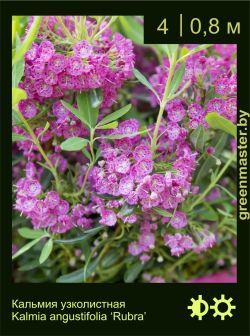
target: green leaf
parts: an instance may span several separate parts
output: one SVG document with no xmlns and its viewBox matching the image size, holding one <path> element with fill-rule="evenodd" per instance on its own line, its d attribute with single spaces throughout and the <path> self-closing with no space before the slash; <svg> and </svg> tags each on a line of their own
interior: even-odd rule
<svg viewBox="0 0 250 336">
<path fill-rule="evenodd" d="M 18 87 L 18 85 L 23 76 L 24 72 L 24 59 L 22 58 L 14 64 L 12 70 L 12 87 L 14 88 Z"/>
<path fill-rule="evenodd" d="M 49 239 L 45 244 L 41 252 L 39 259 L 39 263 L 41 264 L 47 260 L 51 253 L 53 249 L 53 240 L 51 239 Z"/>
<path fill-rule="evenodd" d="M 12 257 L 12 261 L 13 260 L 30 249 L 32 247 L 38 243 L 42 237 L 40 237 L 36 239 L 31 241 L 18 250 Z"/>
<path fill-rule="evenodd" d="M 145 131 L 136 132 L 138 133 L 124 134 L 117 134 L 109 135 L 101 137 L 101 138 L 106 139 L 119 139 L 133 137 L 147 132 L 147 130 L 143 130 Z"/>
<path fill-rule="evenodd" d="M 16 110 L 14 109 L 12 109 L 12 123 L 15 122 L 17 124 L 22 124 L 22 122 Z"/>
<path fill-rule="evenodd" d="M 29 239 L 33 239 L 40 238 L 46 236 L 50 237 L 48 236 L 50 235 L 43 230 L 34 230 L 30 228 L 24 227 L 26 228 L 22 228 L 18 229 L 18 233 L 23 237 Z"/>
<path fill-rule="evenodd" d="M 12 107 L 16 106 L 19 101 L 23 99 L 26 99 L 27 98 L 27 94 L 26 93 L 23 89 L 17 88 L 12 88 Z"/>
<path fill-rule="evenodd" d="M 38 134 L 37 138 L 39 138 L 49 129 L 50 125 L 51 124 L 47 121 L 42 131 Z"/>
<path fill-rule="evenodd" d="M 185 59 L 191 55 L 192 55 L 200 51 L 208 48 L 214 45 L 212 44 L 202 44 L 194 48 L 187 53 L 183 54 L 185 55 L 179 55 L 182 56 L 178 59 L 178 63 L 180 61 L 184 61 Z"/>
<path fill-rule="evenodd" d="M 95 89 L 90 91 L 90 98 L 91 104 L 93 108 L 97 108 L 102 103 L 103 97 L 101 89 Z"/>
<path fill-rule="evenodd" d="M 91 155 L 86 149 L 87 148 L 83 148 L 82 151 L 86 158 L 90 161 L 92 160 Z"/>
<path fill-rule="evenodd" d="M 158 100 L 159 102 L 160 100 L 160 99 L 157 93 L 153 87 L 143 74 L 138 70 L 136 69 L 133 70 L 134 75 L 139 81 L 139 82 L 145 86 L 154 93 Z"/>
<path fill-rule="evenodd" d="M 217 222 L 219 218 L 217 213 L 209 204 L 205 204 L 205 205 L 207 209 L 202 208 L 202 209 L 199 214 L 198 212 L 199 217 L 203 220 L 211 221 L 215 221 Z"/>
<path fill-rule="evenodd" d="M 195 149 L 200 151 L 200 153 L 203 149 L 205 144 L 205 139 L 206 139 L 205 135 L 205 131 L 203 126 L 199 125 L 195 130 L 194 129 L 190 135 L 190 138 L 191 142 L 194 146 Z"/>
<path fill-rule="evenodd" d="M 83 92 L 77 95 L 77 104 L 80 111 L 80 113 L 87 122 L 88 125 L 93 128 L 95 127 L 98 116 L 98 110 L 97 108 L 92 106 L 91 102 L 90 93 L 88 92 Z"/>
<path fill-rule="evenodd" d="M 98 160 L 101 155 L 101 150 L 99 147 L 96 152 L 95 158 L 95 162 Z"/>
<path fill-rule="evenodd" d="M 165 217 L 172 217 L 173 214 L 161 208 L 157 207 L 153 207 L 153 210 L 158 214 Z"/>
<path fill-rule="evenodd" d="M 176 91 L 179 87 L 182 81 L 185 71 L 185 63 L 183 63 L 176 71 L 174 75 L 173 79 L 170 86 L 169 97 L 171 97 Z"/>
<path fill-rule="evenodd" d="M 22 135 L 14 133 L 12 133 L 12 142 L 21 141 L 26 140 L 26 137 Z"/>
<path fill-rule="evenodd" d="M 125 36 L 132 40 L 137 44 L 143 44 L 144 42 L 144 27 L 132 16 L 119 16 L 118 18 L 120 23 L 122 27 L 122 30 Z"/>
<path fill-rule="evenodd" d="M 63 100 L 61 100 L 62 105 L 66 108 L 72 113 L 79 119 L 87 126 L 90 128 L 90 125 L 82 113 L 67 102 Z"/>
<path fill-rule="evenodd" d="M 117 249 L 111 249 L 103 258 L 101 262 L 102 267 L 104 268 L 108 268 L 115 264 L 120 258 L 121 256 Z"/>
<path fill-rule="evenodd" d="M 104 229 L 104 226 L 98 226 L 98 227 L 88 230 L 87 230 L 85 234 L 79 237 L 79 236 L 75 238 L 64 240 L 54 240 L 54 243 L 67 244 L 72 244 L 80 242 L 87 240 L 91 237 L 95 235 L 101 230 Z"/>
<path fill-rule="evenodd" d="M 129 112 L 131 108 L 131 104 L 128 104 L 120 109 L 104 117 L 98 124 L 99 125 L 105 125 L 114 121 L 120 118 L 124 115 Z"/>
<path fill-rule="evenodd" d="M 237 199 L 236 195 L 232 194 L 228 189 L 219 184 L 214 185 L 216 186 L 222 190 L 229 196 L 233 199 L 236 200 L 237 200 Z"/>
<path fill-rule="evenodd" d="M 58 283 L 83 283 L 84 271 L 84 269 L 82 268 L 70 273 L 63 275 L 57 278 L 56 281 Z"/>
<path fill-rule="evenodd" d="M 84 274 L 83 281 L 85 282 L 87 278 L 91 276 L 95 270 L 99 262 L 99 259 L 97 258 L 95 259 L 89 263 L 84 268 Z"/>
<path fill-rule="evenodd" d="M 118 124 L 118 123 L 117 121 L 113 121 L 113 122 L 107 124 L 100 126 L 102 125 L 95 127 L 98 129 L 105 129 L 103 130 L 108 129 L 112 129 L 117 128 Z"/>
<path fill-rule="evenodd" d="M 86 147 L 89 141 L 86 139 L 78 137 L 73 137 L 69 138 L 60 144 L 62 150 L 67 151 L 77 151 L 81 150 L 85 147 Z"/>
<path fill-rule="evenodd" d="M 205 159 L 205 160 L 201 165 L 200 169 L 199 170 L 194 184 L 199 185 L 201 182 L 203 178 L 207 176 L 210 169 L 214 166 L 215 166 L 215 159 L 210 156 Z M 215 149 L 215 154 L 213 154 L 217 157 L 220 155 L 227 143 L 228 139 L 228 135 L 226 133 L 218 132 L 222 134 L 219 134 L 217 135 L 211 144 Z"/>
<path fill-rule="evenodd" d="M 236 138 L 237 134 L 237 132 L 236 125 L 232 123 L 232 122 L 215 112 L 211 112 L 207 114 L 205 118 L 211 128 L 223 130 L 225 132 L 231 135 Z"/>
<path fill-rule="evenodd" d="M 24 54 L 28 51 L 31 46 L 32 43 L 35 39 L 38 33 L 40 26 L 40 24 L 42 20 L 42 16 L 36 16 L 25 38 L 25 39 L 20 47 L 16 52 L 12 60 L 12 64 L 14 65 L 19 59 L 23 57 Z"/>
<path fill-rule="evenodd" d="M 221 214 L 226 217 L 233 218 L 233 215 L 227 212 L 226 212 L 219 208 L 217 208 L 217 211 Z"/>
<path fill-rule="evenodd" d="M 182 48 L 181 49 L 180 54 L 180 58 L 184 57 L 185 56 L 189 53 L 190 50 L 188 48 L 184 47 Z"/>
<path fill-rule="evenodd" d="M 124 275 L 124 282 L 127 283 L 133 283 L 138 276 L 142 270 L 144 266 L 145 265 L 140 262 L 139 261 L 137 262 L 127 269 Z"/>
<path fill-rule="evenodd" d="M 18 268 L 18 271 L 22 272 L 26 272 L 36 268 L 36 267 L 40 266 L 40 264 L 38 260 L 33 260 L 30 262 L 26 263 L 22 266 Z"/>
<path fill-rule="evenodd" d="M 111 122 L 120 118 L 128 112 L 131 108 L 131 104 L 128 104 L 120 109 L 106 116 L 99 122 L 97 126 L 105 125 L 111 123 Z"/>
<path fill-rule="evenodd" d="M 173 55 L 176 51 L 177 50 L 179 45 L 177 44 L 165 44 L 164 46 L 166 51 L 169 58 L 170 59 L 171 59 Z"/>
<path fill-rule="evenodd" d="M 125 203 L 119 212 L 119 215 L 123 216 L 127 216 L 131 215 L 134 211 L 135 207 L 127 204 L 128 203 Z"/>
</svg>

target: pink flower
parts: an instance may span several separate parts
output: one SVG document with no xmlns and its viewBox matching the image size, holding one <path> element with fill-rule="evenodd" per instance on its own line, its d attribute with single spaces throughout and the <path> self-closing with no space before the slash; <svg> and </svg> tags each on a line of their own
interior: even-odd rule
<svg viewBox="0 0 250 336">
<path fill-rule="evenodd" d="M 38 196 L 41 193 L 42 189 L 41 184 L 35 179 L 26 179 L 23 186 L 24 191 L 27 196 L 34 197 Z"/>
<path fill-rule="evenodd" d="M 139 255 L 142 251 L 142 247 L 136 242 L 133 242 L 129 243 L 128 247 L 128 251 L 131 255 L 135 256 Z"/>
<path fill-rule="evenodd" d="M 172 122 L 179 122 L 184 118 L 185 114 L 185 110 L 180 100 L 178 99 L 174 99 L 167 104 L 166 108 L 168 115 L 168 119 Z"/>
<path fill-rule="evenodd" d="M 66 215 L 68 213 L 69 209 L 69 204 L 66 200 L 62 200 L 62 198 L 57 206 L 56 205 L 55 211 L 57 215 Z"/>
<path fill-rule="evenodd" d="M 121 173 L 119 174 L 124 174 L 128 173 L 128 172 L 130 168 L 130 162 L 128 158 L 124 155 L 122 155 L 118 157 L 114 160 L 114 163 L 116 172 Z"/>
<path fill-rule="evenodd" d="M 176 211 L 174 215 L 171 219 L 170 222 L 171 226 L 175 228 L 176 229 L 180 229 L 187 225 L 187 219 L 186 214 L 180 211 Z"/>
<path fill-rule="evenodd" d="M 50 58 L 54 55 L 55 51 L 53 44 L 49 41 L 42 41 L 40 45 L 39 46 L 39 51 L 38 49 L 39 55 L 39 57 L 41 60 L 46 62 L 50 60 Z"/>
<path fill-rule="evenodd" d="M 89 57 L 92 53 L 93 48 L 91 44 L 87 41 L 85 40 L 83 40 L 75 44 L 73 48 L 74 52 L 75 55 L 81 57 L 81 58 L 85 58 Z"/>
<path fill-rule="evenodd" d="M 111 210 L 103 209 L 101 211 L 101 218 L 100 223 L 105 225 L 108 226 L 114 226 L 116 223 L 117 222 L 117 218 L 115 212 Z"/>
<path fill-rule="evenodd" d="M 119 191 L 121 195 L 127 195 L 132 191 L 134 187 L 134 183 L 132 178 L 128 176 L 125 177 L 124 177 L 120 180 L 119 187 Z"/>
<path fill-rule="evenodd" d="M 83 70 L 83 63 L 81 58 L 77 56 L 72 56 L 67 59 L 67 66 L 66 70 L 68 74 L 74 76 L 78 76 L 82 74 Z"/>
<path fill-rule="evenodd" d="M 30 119 L 28 118 L 33 118 L 37 113 L 37 109 L 33 101 L 29 99 L 25 99 L 27 100 L 20 100 L 20 103 L 19 101 L 18 106 L 21 112 L 25 118 Z"/>
<path fill-rule="evenodd" d="M 141 144 L 142 145 L 136 146 L 133 152 L 133 156 L 136 161 L 140 161 L 142 159 L 151 159 L 152 157 L 151 151 L 149 146 Z"/>
<path fill-rule="evenodd" d="M 166 184 L 164 176 L 160 174 L 153 174 L 151 178 L 151 188 L 150 186 L 151 191 L 158 193 L 160 193 L 164 191 L 166 186 Z"/>
<path fill-rule="evenodd" d="M 48 63 L 48 69 L 49 69 L 57 74 L 61 73 L 66 67 L 66 59 L 64 55 L 62 54 L 54 54 L 50 59 Z"/>
<path fill-rule="evenodd" d="M 59 205 L 60 201 L 60 197 L 58 193 L 59 192 L 51 191 L 47 193 L 45 199 L 45 203 L 48 208 L 53 209 Z"/>
</svg>

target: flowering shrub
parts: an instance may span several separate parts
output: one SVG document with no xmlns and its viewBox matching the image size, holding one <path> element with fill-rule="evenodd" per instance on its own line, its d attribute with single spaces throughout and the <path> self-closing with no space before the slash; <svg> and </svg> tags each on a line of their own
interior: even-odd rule
<svg viewBox="0 0 250 336">
<path fill-rule="evenodd" d="M 13 242 L 12 251 L 14 263 L 13 275 L 16 282 L 149 282 L 154 283 L 190 281 L 195 278 L 231 268 L 236 262 L 236 227 L 235 166 L 237 100 L 236 45 L 153 45 L 147 48 L 141 44 L 143 24 L 141 17 L 63 17 L 51 16 L 47 17 L 13 17 L 17 31 L 13 36 L 14 55 L 13 60 Z"/>
</svg>

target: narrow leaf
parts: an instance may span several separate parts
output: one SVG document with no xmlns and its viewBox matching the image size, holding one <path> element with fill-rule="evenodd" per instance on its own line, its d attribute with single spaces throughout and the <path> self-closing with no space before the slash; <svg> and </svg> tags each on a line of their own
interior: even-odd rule
<svg viewBox="0 0 250 336">
<path fill-rule="evenodd" d="M 218 129 L 220 129 L 236 138 L 237 134 L 236 127 L 236 125 L 232 123 L 232 122 L 215 112 L 211 112 L 207 114 L 206 118 L 205 118 L 211 128 Z"/>
<path fill-rule="evenodd" d="M 45 244 L 41 252 L 39 259 L 39 263 L 41 264 L 47 260 L 51 253 L 53 248 L 53 240 L 51 239 L 49 239 Z"/>
<path fill-rule="evenodd" d="M 101 137 L 101 138 L 106 139 L 119 139 L 133 137 L 147 132 L 147 130 L 143 130 L 145 131 L 136 132 L 138 133 L 124 134 L 117 134 L 109 135 Z"/>
<path fill-rule="evenodd" d="M 50 125 L 51 124 L 47 121 L 42 131 L 38 134 L 38 138 L 39 138 L 49 129 Z"/>
<path fill-rule="evenodd" d="M 18 271 L 22 272 L 26 272 L 36 268 L 36 267 L 40 266 L 40 264 L 38 260 L 34 260 L 30 262 L 26 264 L 26 263 L 22 266 L 18 268 Z"/>
<path fill-rule="evenodd" d="M 87 278 L 91 276 L 94 272 L 99 262 L 99 259 L 97 258 L 87 264 L 87 268 L 85 265 L 84 270 L 84 274 L 83 281 L 85 282 Z"/>
<path fill-rule="evenodd" d="M 143 38 L 144 34 L 144 30 L 143 25 L 138 22 L 133 16 L 119 16 L 118 18 L 120 23 L 122 27 L 121 27 L 124 34 L 127 37 L 137 44 L 141 44 L 142 45 L 144 43 Z"/>
<path fill-rule="evenodd" d="M 83 283 L 84 281 L 84 268 L 82 268 L 75 271 L 61 276 L 57 278 L 56 282 L 59 283 Z M 90 263 L 86 274 L 87 277 L 91 275 L 95 269 L 97 265 L 98 260 L 97 259 Z"/>
<path fill-rule="evenodd" d="M 75 271 L 61 276 L 56 279 L 56 282 L 59 283 L 83 283 L 84 269 L 82 268 Z"/>
<path fill-rule="evenodd" d="M 92 160 L 91 155 L 86 149 L 87 148 L 83 148 L 82 151 L 86 158 L 90 161 Z"/>
<path fill-rule="evenodd" d="M 102 226 L 98 226 L 98 227 L 88 230 L 84 235 L 80 236 L 79 236 L 75 238 L 64 240 L 54 240 L 54 243 L 68 244 L 72 244 L 84 241 L 95 235 L 101 230 L 105 228 Z"/>
<path fill-rule="evenodd" d="M 157 207 L 153 207 L 153 210 L 158 214 L 165 217 L 172 217 L 172 213 L 169 212 L 161 208 Z"/>
<path fill-rule="evenodd" d="M 183 77 L 185 72 L 185 64 L 183 63 L 176 71 L 174 75 L 173 79 L 171 83 L 170 89 L 169 96 L 170 97 L 174 94 L 179 87 L 182 82 Z"/>
<path fill-rule="evenodd" d="M 26 93 L 23 89 L 17 88 L 12 88 L 12 107 L 16 106 L 16 105 L 20 100 L 25 99 L 27 98 L 27 94 Z"/>
<path fill-rule="evenodd" d="M 180 58 L 184 57 L 185 56 L 189 53 L 189 49 L 185 47 L 184 47 L 182 48 L 181 49 L 180 54 Z"/>
<path fill-rule="evenodd" d="M 200 51 L 208 48 L 212 46 L 214 44 L 202 44 L 194 48 L 187 53 L 186 52 L 183 56 L 182 54 L 181 56 L 178 60 L 178 62 L 183 61 L 188 57 L 191 55 L 192 55 Z"/>
<path fill-rule="evenodd" d="M 102 259 L 101 264 L 103 268 L 108 268 L 115 264 L 120 258 L 121 256 L 117 249 L 111 249 Z"/>
<path fill-rule="evenodd" d="M 127 283 L 133 283 L 136 279 L 142 270 L 144 266 L 141 262 L 136 262 L 136 263 L 132 265 L 132 266 L 128 268 L 124 275 L 124 282 Z"/>
<path fill-rule="evenodd" d="M 18 87 L 18 85 L 23 76 L 24 70 L 24 59 L 22 58 L 14 64 L 12 70 L 12 87 L 14 88 Z"/>
<path fill-rule="evenodd" d="M 69 138 L 61 143 L 61 149 L 65 151 L 78 151 L 83 149 L 87 145 L 89 141 L 86 139 L 78 137 L 73 137 Z"/>
<path fill-rule="evenodd" d="M 210 156 L 208 156 L 202 164 L 197 175 L 196 179 L 194 184 L 200 184 L 200 183 L 205 176 L 207 176 L 207 172 L 215 165 L 215 159 Z M 226 133 L 218 132 L 222 134 L 219 134 L 217 135 L 211 144 L 215 149 L 215 156 L 219 156 L 223 150 L 226 144 L 227 144 L 228 136 Z"/>
<path fill-rule="evenodd" d="M 158 100 L 159 102 L 160 100 L 160 99 L 157 93 L 151 84 L 146 78 L 139 70 L 135 69 L 133 71 L 134 75 L 139 81 L 139 82 L 145 86 L 154 93 Z"/>
<path fill-rule="evenodd" d="M 128 112 L 131 108 L 131 104 L 128 104 L 120 109 L 106 116 L 99 122 L 97 126 L 104 125 L 110 123 L 115 120 L 119 119 L 120 118 Z"/>
<path fill-rule="evenodd" d="M 68 102 L 61 100 L 62 105 L 66 108 L 72 113 L 79 119 L 87 126 L 90 128 L 90 125 L 87 120 L 81 112 L 69 104 Z"/>
<path fill-rule="evenodd" d="M 112 129 L 117 128 L 118 124 L 118 123 L 117 121 L 113 121 L 113 122 L 103 125 L 98 126 L 95 128 L 100 129 L 104 129 L 102 130 L 108 129 Z"/>
<path fill-rule="evenodd" d="M 203 127 L 204 126 L 199 125 L 195 130 L 193 130 L 190 136 L 190 139 L 192 143 L 193 144 L 195 149 L 199 150 L 201 152 L 203 150 L 205 142 L 205 131 Z"/>
<path fill-rule="evenodd" d="M 26 140 L 26 137 L 22 135 L 14 133 L 12 133 L 12 142 L 21 141 Z"/>
<path fill-rule="evenodd" d="M 171 59 L 173 55 L 176 51 L 177 50 L 179 45 L 177 44 L 167 44 L 165 45 L 164 46 L 166 51 L 169 58 L 170 59 Z"/>
<path fill-rule="evenodd" d="M 96 152 L 95 159 L 96 162 L 99 158 L 101 154 L 101 150 L 99 147 Z"/>
<path fill-rule="evenodd" d="M 12 256 L 12 260 L 13 260 L 30 249 L 32 247 L 38 243 L 42 237 L 41 237 L 39 238 L 38 238 L 34 240 L 31 241 L 25 245 L 20 249 Z"/>
<path fill-rule="evenodd" d="M 38 229 L 40 230 L 34 230 L 30 228 L 24 227 L 26 228 L 22 228 L 18 229 L 18 233 L 23 237 L 28 239 L 32 239 L 41 238 L 41 237 L 46 235 L 46 233 L 48 237 L 50 235 L 45 232 L 45 231 Z"/>
<path fill-rule="evenodd" d="M 93 128 L 96 124 L 96 123 L 98 116 L 98 110 L 97 108 L 92 106 L 91 104 L 90 93 L 88 92 L 83 92 L 77 95 L 77 104 L 80 111 L 80 113 L 87 122 L 88 125 Z"/>
</svg>

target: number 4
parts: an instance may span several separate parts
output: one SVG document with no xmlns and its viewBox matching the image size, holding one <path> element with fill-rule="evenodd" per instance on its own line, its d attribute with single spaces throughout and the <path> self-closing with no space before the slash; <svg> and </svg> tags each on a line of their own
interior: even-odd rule
<svg viewBox="0 0 250 336">
<path fill-rule="evenodd" d="M 157 31 L 163 31 L 164 34 L 166 34 L 168 30 L 167 25 L 166 18 L 164 19 L 163 20 L 160 24 L 157 29 Z"/>
</svg>

